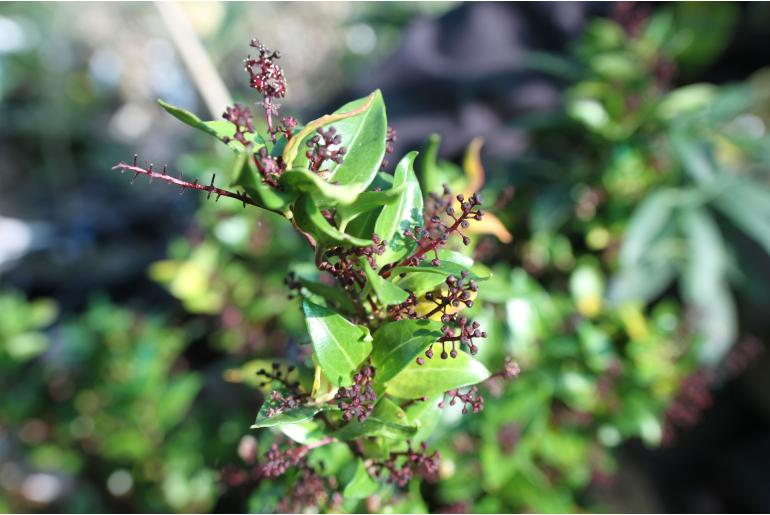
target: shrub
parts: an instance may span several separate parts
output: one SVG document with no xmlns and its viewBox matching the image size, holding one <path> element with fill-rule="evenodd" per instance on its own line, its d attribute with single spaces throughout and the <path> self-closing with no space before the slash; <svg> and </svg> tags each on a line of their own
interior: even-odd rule
<svg viewBox="0 0 770 515">
<path fill-rule="evenodd" d="M 286 80 L 278 63 L 279 55 L 255 40 L 251 45 L 258 54 L 245 60 L 250 86 L 262 95 L 265 132 L 259 132 L 250 108 L 237 104 L 226 109 L 222 121 L 203 121 L 191 113 L 161 102 L 165 109 L 180 120 L 219 139 L 237 155 L 230 179 L 231 189 L 216 187 L 214 176 L 207 184 L 172 176 L 165 167 L 120 162 L 115 168 L 189 189 L 271 211 L 287 219 L 313 250 L 315 271 L 302 270 L 289 273 L 285 283 L 299 299 L 310 341 L 292 363 L 277 361 L 256 371 L 266 399 L 252 428 L 271 428 L 290 437 L 289 444 L 278 437 L 260 461 L 257 474 L 266 479 L 289 475 L 289 488 L 277 509 L 295 512 L 309 506 L 329 507 L 367 497 L 387 483 L 403 489 L 417 477 L 434 482 L 439 474 L 440 453 L 430 450 L 427 443 L 436 426 L 438 409 L 457 405 L 463 413 L 480 411 L 484 404 L 478 384 L 513 378 L 519 370 L 513 361 L 501 359 L 494 373 L 474 357 L 487 334 L 473 317 L 475 299 L 490 274 L 467 255 L 476 232 L 504 232 L 498 220 L 483 212 L 481 198 L 473 188 L 454 192 L 447 186 L 425 199 L 414 169 L 418 153 L 410 152 L 398 162 L 392 175 L 381 171 L 395 133 L 387 124 L 385 106 L 379 90 L 303 126 L 291 117 L 280 117 L 279 101 L 286 93 Z M 337 478 L 350 477 L 343 489 Z M 434 166 L 423 159 L 422 167 Z"/>
</svg>

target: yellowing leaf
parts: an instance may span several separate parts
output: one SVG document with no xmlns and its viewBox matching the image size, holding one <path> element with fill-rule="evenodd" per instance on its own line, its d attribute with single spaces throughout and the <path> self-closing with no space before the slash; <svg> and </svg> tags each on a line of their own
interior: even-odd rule
<svg viewBox="0 0 770 515">
<path fill-rule="evenodd" d="M 481 147 L 483 146 L 483 139 L 479 137 L 475 137 L 471 142 L 467 148 L 463 162 L 463 168 L 468 182 L 463 193 L 467 197 L 481 190 L 485 180 L 485 175 L 480 156 Z"/>
<path fill-rule="evenodd" d="M 493 213 L 485 212 L 482 220 L 472 222 L 466 232 L 470 234 L 491 234 L 497 237 L 502 243 L 510 243 L 513 238 L 511 234 L 498 218 Z"/>
<path fill-rule="evenodd" d="M 647 321 L 639 305 L 633 304 L 627 304 L 621 308 L 620 314 L 627 333 L 633 340 L 645 340 L 649 334 L 649 330 Z"/>
<path fill-rule="evenodd" d="M 483 139 L 479 137 L 473 139 L 467 148 L 463 162 L 463 168 L 467 179 L 467 183 L 463 194 L 467 197 L 482 190 L 485 180 L 485 174 L 480 156 L 480 152 L 483 145 Z M 496 216 L 486 211 L 482 220 L 471 224 L 467 232 L 470 234 L 490 234 L 496 236 L 502 243 L 510 243 L 512 240 L 512 236 L 508 230 Z"/>
</svg>

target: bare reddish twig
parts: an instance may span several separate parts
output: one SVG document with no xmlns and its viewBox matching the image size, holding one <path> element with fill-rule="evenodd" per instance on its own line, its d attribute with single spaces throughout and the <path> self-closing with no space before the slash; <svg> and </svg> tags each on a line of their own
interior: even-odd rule
<svg viewBox="0 0 770 515">
<path fill-rule="evenodd" d="M 222 189 L 214 186 L 214 180 L 217 174 L 214 174 L 209 185 L 199 184 L 197 179 L 191 182 L 184 180 L 181 176 L 177 178 L 167 174 L 167 167 L 164 165 L 162 172 L 157 172 L 153 170 L 153 163 L 145 168 L 137 165 L 137 156 L 135 155 L 132 164 L 121 162 L 111 168 L 115 170 L 121 170 L 121 173 L 128 171 L 135 174 L 132 182 L 140 175 L 148 176 L 150 180 L 157 179 L 181 187 L 183 192 L 186 189 L 190 189 L 207 192 L 207 199 L 211 197 L 212 193 L 216 195 L 216 200 L 223 196 L 235 199 L 243 203 L 244 207 L 248 204 L 253 206 L 260 207 L 246 192 L 234 192 Z"/>
</svg>

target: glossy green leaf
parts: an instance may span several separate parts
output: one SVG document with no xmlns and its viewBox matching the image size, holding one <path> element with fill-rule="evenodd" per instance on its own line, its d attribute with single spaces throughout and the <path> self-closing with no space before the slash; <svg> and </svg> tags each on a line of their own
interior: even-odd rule
<svg viewBox="0 0 770 515">
<path fill-rule="evenodd" d="M 442 351 L 441 344 L 433 344 L 434 358 L 424 360 L 424 365 L 419 365 L 415 362 L 411 363 L 397 375 L 386 383 L 386 392 L 396 397 L 410 399 L 439 394 L 452 389 L 468 386 L 481 382 L 489 377 L 490 373 L 483 364 L 464 352 L 459 352 L 457 358 L 442 359 L 439 357 Z"/>
<path fill-rule="evenodd" d="M 350 204 L 355 201 L 359 194 L 360 188 L 355 185 L 341 185 L 328 182 L 318 175 L 312 172 L 304 170 L 293 169 L 285 172 L 280 177 L 279 182 L 280 186 L 287 191 L 299 193 L 306 193 L 312 195 L 316 201 L 320 202 L 329 203 Z"/>
<path fill-rule="evenodd" d="M 373 333 L 373 343 L 372 362 L 376 370 L 376 378 L 378 383 L 385 383 L 394 377 L 426 350 L 442 336 L 441 328 L 443 324 L 439 321 L 407 319 L 385 323 Z"/>
<path fill-rule="evenodd" d="M 405 411 L 409 420 L 417 427 L 417 433 L 411 438 L 413 445 L 418 445 L 432 436 L 442 417 L 442 409 L 439 404 L 443 398 L 443 394 L 439 394 L 424 401 L 416 402 L 406 408 Z"/>
<path fill-rule="evenodd" d="M 259 413 L 255 422 L 250 428 L 254 429 L 279 426 L 287 424 L 293 424 L 306 421 L 312 419 L 315 414 L 322 410 L 317 406 L 306 406 L 284 411 L 282 413 L 272 416 L 267 416 L 263 407 Z M 269 404 L 266 401 L 265 405 Z"/>
<path fill-rule="evenodd" d="M 242 152 L 245 148 L 241 143 L 233 139 L 235 132 L 235 126 L 230 122 L 225 120 L 209 121 L 203 121 L 196 115 L 184 109 L 169 104 L 159 98 L 158 102 L 168 113 L 187 125 L 202 131 L 224 142 L 226 141 L 228 146 L 234 150 Z M 245 135 L 254 145 L 251 151 L 255 151 L 265 145 L 261 137 L 256 132 Z"/>
<path fill-rule="evenodd" d="M 436 267 L 429 263 L 422 263 L 417 266 L 401 266 L 394 268 L 391 272 L 391 277 L 395 277 L 394 281 L 399 287 L 412 292 L 417 295 L 430 291 L 441 284 L 445 283 L 447 277 L 453 275 L 459 278 L 464 271 L 468 273 L 467 280 L 481 281 L 486 280 L 489 276 L 480 276 L 459 264 L 444 260 L 440 267 Z"/>
<path fill-rule="evenodd" d="M 416 433 L 417 429 L 409 420 L 404 411 L 392 401 L 383 397 L 377 404 L 372 414 L 362 422 L 355 420 L 351 421 L 336 432 L 335 436 L 342 440 L 352 440 L 363 436 L 374 437 L 379 436 L 392 439 L 405 439 Z"/>
<path fill-rule="evenodd" d="M 365 327 L 353 324 L 332 310 L 303 299 L 302 305 L 306 320 L 307 327 L 318 362 L 324 375 L 336 386 L 346 386 L 351 384 L 351 374 L 357 370 L 370 353 L 372 349 L 371 336 Z"/>
<path fill-rule="evenodd" d="M 366 275 L 368 285 L 370 285 L 382 305 L 387 306 L 403 303 L 408 298 L 409 294 L 405 291 L 388 280 L 382 277 L 375 272 L 365 257 L 361 257 L 359 261 Z"/>
<path fill-rule="evenodd" d="M 311 280 L 298 275 L 298 280 L 302 287 L 306 289 L 310 292 L 322 298 L 333 307 L 338 307 L 353 314 L 355 309 L 349 297 L 338 287 Z"/>
<path fill-rule="evenodd" d="M 318 242 L 347 243 L 358 246 L 368 246 L 373 244 L 372 240 L 361 239 L 342 232 L 338 229 L 329 223 L 311 197 L 302 194 L 297 200 L 294 205 L 294 216 L 297 224 L 301 229 L 315 237 Z"/>
<path fill-rule="evenodd" d="M 327 162 L 324 166 L 324 174 L 331 182 L 343 185 L 355 185 L 358 192 L 363 191 L 372 181 L 379 170 L 385 151 L 387 127 L 386 111 L 381 92 L 377 90 L 367 97 L 356 100 L 344 105 L 327 118 L 321 117 L 323 126 L 333 126 L 342 139 L 342 145 L 347 149 L 342 163 Z M 307 159 L 303 152 L 299 152 L 292 165 L 294 168 L 307 169 Z M 311 131 L 307 136 L 299 135 L 304 140 L 313 136 Z M 355 111 L 355 116 L 338 117 Z M 305 149 L 304 141 L 299 148 Z"/>
<path fill-rule="evenodd" d="M 393 203 L 399 199 L 401 194 L 407 188 L 405 183 L 396 188 L 392 188 L 382 191 L 369 191 L 361 193 L 352 204 L 346 205 L 340 205 L 337 210 L 337 215 L 340 222 L 340 227 L 344 228 L 348 223 L 360 215 L 364 213 Z"/>
<path fill-rule="evenodd" d="M 423 224 L 423 201 L 421 189 L 413 169 L 413 165 L 417 152 L 410 152 L 398 163 L 394 175 L 393 187 L 397 188 L 402 185 L 406 185 L 397 202 L 386 206 L 382 209 L 375 225 L 374 232 L 382 239 L 387 241 L 387 247 L 384 253 L 377 257 L 377 263 L 381 266 L 395 261 L 405 256 L 415 244 L 409 239 L 403 236 L 404 231 Z"/>
<path fill-rule="evenodd" d="M 373 479 L 367 470 L 366 466 L 362 460 L 358 460 L 355 474 L 351 480 L 346 486 L 343 492 L 343 497 L 347 499 L 358 499 L 365 498 L 377 492 L 380 488 L 379 483 Z"/>
<path fill-rule="evenodd" d="M 438 152 L 441 142 L 441 137 L 437 134 L 431 134 L 426 142 L 419 156 L 415 162 L 415 168 L 423 191 L 440 193 L 443 189 L 444 183 L 451 187 L 458 186 L 466 180 L 462 171 L 458 166 L 451 162 L 443 161 L 439 161 L 438 156 Z M 460 186 L 464 187 L 464 183 Z"/>
</svg>

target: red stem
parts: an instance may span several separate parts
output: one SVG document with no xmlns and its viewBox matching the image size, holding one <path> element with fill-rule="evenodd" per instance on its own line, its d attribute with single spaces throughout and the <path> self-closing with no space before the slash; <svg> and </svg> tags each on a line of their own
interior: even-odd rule
<svg viewBox="0 0 770 515">
<path fill-rule="evenodd" d="M 427 253 L 436 249 L 442 243 L 440 239 L 436 239 L 426 246 L 422 246 L 412 255 L 406 258 L 400 263 L 392 267 L 382 270 L 380 274 L 383 278 L 389 278 L 392 269 L 401 266 L 406 266 L 415 259 L 419 259 Z M 450 234 L 457 230 L 461 223 L 467 216 L 468 213 L 464 213 L 458 217 L 452 225 L 447 229 L 446 233 Z"/>
<path fill-rule="evenodd" d="M 136 173 L 134 179 L 139 175 L 145 175 L 151 179 L 159 179 L 163 181 L 180 187 L 183 189 L 190 189 L 207 192 L 209 198 L 212 194 L 216 194 L 216 201 L 222 196 L 235 199 L 243 203 L 245 208 L 246 203 L 257 207 L 261 207 L 244 192 L 241 193 L 228 191 L 214 186 L 214 177 L 209 185 L 205 185 L 199 184 L 197 179 L 192 182 L 186 181 L 183 179 L 167 175 L 165 165 L 162 173 L 153 171 L 153 166 L 151 165 L 147 168 L 143 168 L 134 164 L 131 165 L 121 162 L 111 168 L 113 169 L 119 169 L 123 172 L 128 171 Z"/>
</svg>

